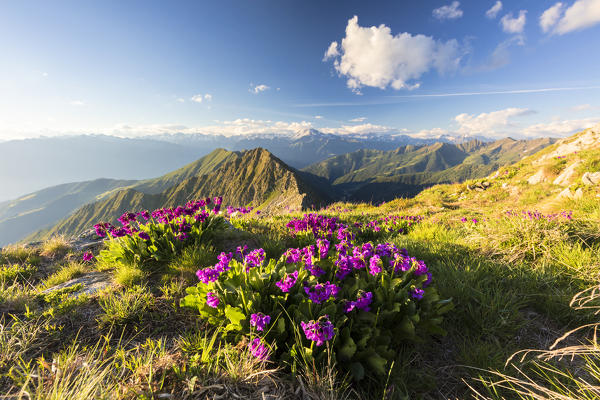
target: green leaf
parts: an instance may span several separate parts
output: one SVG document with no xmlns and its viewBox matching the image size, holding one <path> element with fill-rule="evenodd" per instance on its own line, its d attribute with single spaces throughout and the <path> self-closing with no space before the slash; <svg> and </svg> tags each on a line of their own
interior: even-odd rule
<svg viewBox="0 0 600 400">
<path fill-rule="evenodd" d="M 354 379 L 358 381 L 363 379 L 365 375 L 365 373 L 363 365 L 359 362 L 355 362 L 350 365 L 350 371 Z"/>
<path fill-rule="evenodd" d="M 351 359 L 354 355 L 356 352 L 357 348 L 356 344 L 352 338 L 353 337 L 349 337 L 344 341 L 344 345 L 339 349 L 337 353 L 340 357 L 342 360 L 346 361 L 351 360 Z"/>
<path fill-rule="evenodd" d="M 228 305 L 227 305 L 225 309 L 225 316 L 228 318 L 232 325 L 236 326 L 238 330 L 242 328 L 240 322 L 245 319 L 245 316 L 241 309 L 237 307 L 232 307 Z"/>
<path fill-rule="evenodd" d="M 367 362 L 369 366 L 376 374 L 381 375 L 385 375 L 386 373 L 386 369 L 385 367 L 387 363 L 387 360 L 379 355 L 379 354 L 373 351 L 371 355 L 367 357 Z"/>
</svg>

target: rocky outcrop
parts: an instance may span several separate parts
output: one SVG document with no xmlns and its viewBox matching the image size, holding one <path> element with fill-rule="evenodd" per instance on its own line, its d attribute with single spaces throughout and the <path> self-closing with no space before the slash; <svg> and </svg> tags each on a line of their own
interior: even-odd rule
<svg viewBox="0 0 600 400">
<path fill-rule="evenodd" d="M 568 186 L 573 182 L 574 178 L 577 173 L 577 169 L 581 163 L 581 161 L 578 161 L 571 164 L 560 173 L 558 177 L 553 181 L 553 184 L 563 186 Z"/>
<path fill-rule="evenodd" d="M 585 172 L 582 177 L 581 179 L 584 184 L 588 186 L 593 186 L 600 185 L 600 172 L 593 172 L 595 173 L 589 172 Z"/>
<path fill-rule="evenodd" d="M 549 159 L 561 157 L 581 151 L 596 148 L 600 148 L 600 124 L 598 124 L 593 127 L 587 129 L 581 133 L 571 137 L 562 139 L 556 142 L 554 150 L 542 156 L 535 161 L 534 164 L 539 164 Z"/>
</svg>

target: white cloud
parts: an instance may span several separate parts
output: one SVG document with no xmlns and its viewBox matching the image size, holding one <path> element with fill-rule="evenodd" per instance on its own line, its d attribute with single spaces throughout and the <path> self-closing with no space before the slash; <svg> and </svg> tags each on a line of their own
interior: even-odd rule
<svg viewBox="0 0 600 400">
<path fill-rule="evenodd" d="M 83 101 L 79 100 L 74 100 L 70 102 L 70 105 L 75 106 L 83 106 L 86 104 Z"/>
<path fill-rule="evenodd" d="M 544 32 L 549 32 L 562 35 L 563 34 L 578 30 L 587 28 L 600 23 L 600 0 L 578 0 L 565 10 L 563 3 L 557 3 L 553 6 L 545 11 L 540 18 L 540 24 Z"/>
<path fill-rule="evenodd" d="M 449 19 L 455 19 L 459 18 L 463 16 L 463 11 L 459 7 L 461 2 L 457 1 L 453 1 L 450 5 L 446 5 L 433 10 L 432 15 L 436 18 L 440 20 Z"/>
<path fill-rule="evenodd" d="M 495 19 L 498 14 L 502 9 L 502 2 L 500 1 L 496 1 L 496 2 L 491 8 L 486 11 L 486 17 L 491 19 Z"/>
<path fill-rule="evenodd" d="M 383 89 L 389 86 L 395 89 L 412 89 L 418 87 L 419 83 L 414 81 L 433 68 L 437 69 L 440 74 L 453 71 L 457 69 L 463 54 L 457 41 L 453 39 L 446 42 L 438 41 L 429 36 L 404 33 L 393 35 L 390 28 L 384 25 L 369 27 L 362 27 L 358 25 L 358 17 L 354 16 L 348 22 L 346 29 L 346 36 L 342 39 L 340 52 L 337 45 L 331 44 L 326 54 L 330 54 L 329 60 L 333 58 L 336 71 L 347 78 L 347 86 L 358 94 L 362 86 L 376 87 Z M 338 56 L 333 56 L 337 52 Z"/>
<path fill-rule="evenodd" d="M 205 94 L 204 97 L 205 100 L 208 101 L 212 101 L 212 95 L 210 94 Z"/>
<path fill-rule="evenodd" d="M 418 138 L 436 138 L 445 135 L 449 135 L 449 131 L 447 129 L 439 128 L 435 128 L 431 129 L 425 129 L 415 133 L 411 134 L 410 136 Z"/>
<path fill-rule="evenodd" d="M 588 119 L 570 120 L 558 120 L 548 123 L 541 123 L 532 125 L 526 128 L 522 131 L 525 136 L 532 137 L 540 137 L 544 136 L 561 137 L 569 136 L 575 133 L 593 126 L 600 122 L 600 118 L 586 118 Z"/>
<path fill-rule="evenodd" d="M 490 137 L 497 136 L 506 136 L 510 130 L 514 130 L 515 126 L 511 120 L 513 118 L 528 115 L 534 113 L 532 110 L 523 108 L 508 108 L 505 109 L 477 115 L 464 113 L 458 115 L 453 119 L 460 125 L 456 132 L 462 135 L 482 135 Z"/>
<path fill-rule="evenodd" d="M 368 118 L 364 117 L 356 117 L 358 118 L 350 119 L 349 122 L 362 122 L 366 120 Z"/>
<path fill-rule="evenodd" d="M 317 115 L 313 117 L 316 119 L 323 119 L 323 116 Z"/>
<path fill-rule="evenodd" d="M 543 32 L 546 33 L 552 28 L 556 25 L 562 14 L 564 9 L 564 4 L 558 1 L 556 4 L 544 11 L 540 17 L 539 22 Z"/>
<path fill-rule="evenodd" d="M 251 83 L 250 85 L 251 87 L 249 90 L 251 93 L 258 94 L 262 92 L 266 91 L 270 89 L 270 87 L 264 84 L 255 85 Z"/>
<path fill-rule="evenodd" d="M 196 94 L 189 99 L 194 102 L 201 103 L 203 100 L 204 96 L 201 94 Z"/>
<path fill-rule="evenodd" d="M 43 72 L 42 75 L 44 77 L 48 77 L 48 73 L 47 72 Z"/>
<path fill-rule="evenodd" d="M 338 43 L 334 40 L 330 45 L 326 52 L 324 56 L 323 61 L 326 61 L 332 58 L 334 58 L 340 55 L 338 49 Z"/>
<path fill-rule="evenodd" d="M 520 10 L 518 17 L 513 18 L 513 14 L 511 13 L 504 15 L 501 20 L 502 29 L 507 33 L 522 33 L 524 29 L 526 22 L 526 16 L 527 10 Z"/>
</svg>

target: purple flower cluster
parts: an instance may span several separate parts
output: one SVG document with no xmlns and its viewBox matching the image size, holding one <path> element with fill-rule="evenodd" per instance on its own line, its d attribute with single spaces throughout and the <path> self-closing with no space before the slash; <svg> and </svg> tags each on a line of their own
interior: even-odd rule
<svg viewBox="0 0 600 400">
<path fill-rule="evenodd" d="M 93 252 L 88 251 L 83 254 L 83 261 L 91 261 L 94 257 L 92 253 Z"/>
<path fill-rule="evenodd" d="M 334 217 L 328 217 L 323 215 L 311 213 L 312 214 L 304 214 L 303 219 L 291 219 L 286 225 L 293 235 L 303 232 L 311 232 L 315 238 L 329 239 L 331 240 L 334 236 L 334 232 L 338 237 L 342 236 L 344 237 L 350 234 L 348 227 L 340 222 L 338 218 Z"/>
<path fill-rule="evenodd" d="M 298 272 L 297 270 L 290 274 L 286 274 L 282 280 L 278 282 L 276 282 L 276 286 L 278 286 L 281 290 L 281 291 L 286 293 L 295 285 L 298 278 Z"/>
<path fill-rule="evenodd" d="M 250 206 L 248 207 L 236 207 L 228 206 L 226 209 L 228 215 L 230 216 L 240 214 L 242 215 L 249 214 L 254 208 Z"/>
<path fill-rule="evenodd" d="M 360 291 L 356 301 L 348 301 L 344 308 L 344 312 L 348 313 L 355 309 L 359 309 L 365 311 L 370 311 L 369 305 L 371 304 L 373 296 L 372 292 L 364 292 Z"/>
<path fill-rule="evenodd" d="M 307 339 L 315 342 L 316 346 L 321 346 L 327 341 L 331 340 L 334 336 L 334 326 L 329 320 L 328 316 L 326 315 L 316 321 L 312 320 L 307 323 L 301 320 L 301 326 Z"/>
<path fill-rule="evenodd" d="M 553 221 L 561 219 L 568 220 L 572 220 L 573 211 L 563 211 L 559 213 L 549 214 L 544 214 L 536 210 L 534 211 L 523 211 L 520 213 L 510 210 L 505 213 L 509 217 L 520 217 L 524 219 L 533 220 L 542 220 Z"/>
<path fill-rule="evenodd" d="M 246 273 L 252 268 L 261 266 L 265 259 L 265 252 L 262 248 L 253 250 L 247 254 L 244 258 L 244 263 L 246 266 Z"/>
<path fill-rule="evenodd" d="M 271 319 L 271 317 L 262 313 L 253 313 L 252 315 L 251 313 L 250 326 L 256 327 L 257 331 L 263 331 L 266 326 L 270 323 Z"/>
<path fill-rule="evenodd" d="M 313 303 L 320 304 L 332 298 L 336 298 L 339 291 L 339 287 L 338 286 L 327 281 L 326 283 L 317 283 L 312 287 L 304 285 L 304 290 L 308 297 Z"/>
<path fill-rule="evenodd" d="M 219 261 L 212 267 L 208 267 L 197 271 L 196 274 L 198 278 L 201 282 L 206 284 L 218 280 L 221 273 L 230 269 L 229 263 L 232 258 L 232 253 L 225 253 L 223 252 L 217 257 Z"/>
<path fill-rule="evenodd" d="M 267 347 L 262 343 L 261 339 L 257 337 L 257 338 L 253 339 L 249 344 L 249 348 L 252 355 L 257 358 L 261 360 L 267 360 L 269 355 L 269 351 Z"/>
</svg>

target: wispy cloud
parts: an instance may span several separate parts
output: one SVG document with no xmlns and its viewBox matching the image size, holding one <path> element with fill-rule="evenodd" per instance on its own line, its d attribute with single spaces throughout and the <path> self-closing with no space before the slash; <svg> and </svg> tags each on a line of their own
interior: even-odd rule
<svg viewBox="0 0 600 400">
<path fill-rule="evenodd" d="M 502 2 L 498 0 L 491 8 L 486 11 L 486 17 L 491 19 L 495 19 L 498 14 L 502 9 Z"/>
<path fill-rule="evenodd" d="M 395 95 L 387 96 L 378 100 L 365 101 L 361 102 L 334 102 L 312 103 L 304 103 L 296 104 L 295 107 L 325 107 L 329 106 L 334 107 L 353 106 L 376 105 L 394 104 L 398 102 L 393 99 L 429 98 L 451 97 L 470 96 L 504 95 L 511 94 L 519 94 L 542 93 L 550 92 L 573 91 L 591 90 L 600 89 L 600 86 L 586 86 L 582 87 L 558 87 L 548 88 L 526 89 L 505 90 L 491 91 L 458 92 L 444 93 L 419 94 L 403 95 Z"/>
<path fill-rule="evenodd" d="M 80 100 L 74 100 L 70 102 L 70 105 L 80 107 L 85 105 L 85 102 L 84 102 Z"/>
<path fill-rule="evenodd" d="M 357 117 L 359 118 L 354 118 L 349 120 L 349 122 L 362 122 L 366 120 L 366 117 Z"/>
</svg>

